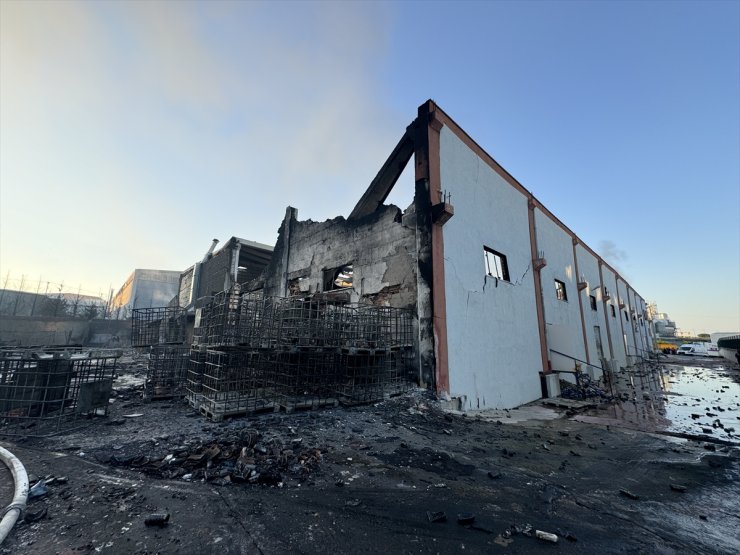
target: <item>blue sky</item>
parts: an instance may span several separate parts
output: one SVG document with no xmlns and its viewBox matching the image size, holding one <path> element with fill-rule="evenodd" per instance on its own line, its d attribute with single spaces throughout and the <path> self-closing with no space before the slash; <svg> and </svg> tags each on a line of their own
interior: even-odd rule
<svg viewBox="0 0 740 555">
<path fill-rule="evenodd" d="M 272 244 L 287 204 L 299 208 L 299 218 L 319 220 L 348 214 L 424 100 L 431 98 L 573 230 L 623 272 L 640 294 L 676 319 L 680 327 L 697 332 L 740 330 L 740 2 L 326 2 L 5 2 L 0 7 L 0 277 L 52 280 L 100 292 L 119 287 L 134 268 L 183 269 L 202 257 L 214 236 L 223 240 L 234 235 Z M 390 198 L 405 207 L 411 195 L 411 177 L 406 174 Z"/>
</svg>

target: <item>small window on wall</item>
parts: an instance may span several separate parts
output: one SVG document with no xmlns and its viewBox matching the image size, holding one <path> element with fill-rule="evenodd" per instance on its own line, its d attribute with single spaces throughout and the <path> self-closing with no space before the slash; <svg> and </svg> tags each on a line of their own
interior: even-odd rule
<svg viewBox="0 0 740 555">
<path fill-rule="evenodd" d="M 324 271 L 324 286 L 323 290 L 326 291 L 349 288 L 353 286 L 353 264 L 349 264 L 338 268 L 330 269 Z"/>
<path fill-rule="evenodd" d="M 615 318 L 616 318 L 616 311 L 614 305 L 610 305 L 611 313 L 612 317 Z"/>
<path fill-rule="evenodd" d="M 597 304 L 596 297 L 592 295 L 589 296 L 590 306 L 593 311 L 597 311 Z"/>
<path fill-rule="evenodd" d="M 484 246 L 484 258 L 486 274 L 504 281 L 510 281 L 507 261 L 506 256 L 494 250 Z"/>
<path fill-rule="evenodd" d="M 629 322 L 629 316 L 627 312 L 628 311 L 624 311 L 624 314 L 623 312 L 625 319 L 625 321 Z"/>
<path fill-rule="evenodd" d="M 565 283 L 561 281 L 556 279 L 554 280 L 555 284 L 556 298 L 562 301 L 567 301 L 567 295 Z"/>
</svg>

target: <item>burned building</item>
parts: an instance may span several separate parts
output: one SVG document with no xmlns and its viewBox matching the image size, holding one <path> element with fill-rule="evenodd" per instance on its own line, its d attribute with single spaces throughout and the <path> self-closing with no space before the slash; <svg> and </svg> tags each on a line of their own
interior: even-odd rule
<svg viewBox="0 0 740 555">
<path fill-rule="evenodd" d="M 187 387 L 182 388 L 183 363 L 172 387 L 186 390 L 192 404 L 212 415 L 235 414 L 259 406 L 371 401 L 400 390 L 399 379 L 428 388 L 464 409 L 509 408 L 559 393 L 560 379 L 572 380 L 586 374 L 597 381 L 607 372 L 632 365 L 653 354 L 654 333 L 647 304 L 617 270 L 612 267 L 505 170 L 432 101 L 426 101 L 350 214 L 322 222 L 298 220 L 298 210 L 288 206 L 274 248 L 234 237 L 214 255 L 215 241 L 202 261 L 180 275 L 180 291 L 162 316 L 155 308 L 135 315 L 132 342 L 180 355 L 192 346 Z M 414 200 L 404 209 L 383 203 L 413 158 Z M 171 345 L 173 329 L 177 334 L 180 352 Z M 192 329 L 181 333 L 185 320 L 192 322 Z"/>
<path fill-rule="evenodd" d="M 559 391 L 559 379 L 580 371 L 598 379 L 605 370 L 627 366 L 653 353 L 653 334 L 645 301 L 624 278 L 489 155 L 431 100 L 419 107 L 418 114 L 349 216 L 323 222 L 299 221 L 295 208 L 288 207 L 271 260 L 260 279 L 250 284 L 268 296 L 315 295 L 340 300 L 409 309 L 414 313 L 414 355 L 419 385 L 433 387 L 439 395 L 454 397 L 463 409 L 510 408 Z M 414 201 L 405 211 L 383 204 L 412 156 L 415 180 Z"/>
<path fill-rule="evenodd" d="M 196 263 L 180 274 L 178 291 L 175 300 L 176 305 L 186 308 L 193 305 L 197 299 L 210 296 L 228 289 L 235 284 L 243 284 L 257 278 L 270 261 L 272 254 L 271 246 L 232 236 L 218 251 L 214 251 L 218 243 L 218 239 L 214 239 L 202 261 Z"/>
</svg>

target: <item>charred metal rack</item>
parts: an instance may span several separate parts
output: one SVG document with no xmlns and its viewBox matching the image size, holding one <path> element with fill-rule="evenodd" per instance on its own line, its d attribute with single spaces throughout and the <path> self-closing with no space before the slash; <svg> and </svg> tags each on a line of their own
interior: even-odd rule
<svg viewBox="0 0 740 555">
<path fill-rule="evenodd" d="M 184 396 L 186 392 L 185 386 L 190 358 L 189 348 L 184 345 L 163 344 L 150 346 L 148 352 L 147 374 L 144 391 L 144 398 L 150 400 L 171 398 Z"/>
<path fill-rule="evenodd" d="M 322 299 L 293 297 L 277 300 L 274 312 L 275 328 L 278 332 L 275 355 L 270 373 L 274 378 L 275 391 L 281 406 L 289 411 L 299 407 L 314 407 L 341 403 L 353 404 L 373 402 L 403 391 L 407 382 L 406 370 L 409 353 L 413 344 L 411 312 L 402 309 L 368 305 L 336 304 Z"/>
<path fill-rule="evenodd" d="M 325 347 L 294 347 L 283 350 L 276 350 L 270 353 L 267 368 L 269 378 L 272 384 L 276 403 L 287 412 L 292 412 L 297 409 L 314 408 L 330 405 L 338 406 L 337 387 L 340 374 L 339 361 L 339 350 Z"/>
<path fill-rule="evenodd" d="M 202 372 L 199 397 L 197 408 L 200 413 L 214 420 L 221 420 L 226 417 L 238 415 L 250 414 L 260 411 L 274 408 L 271 386 L 265 371 L 266 353 L 243 348 L 206 349 Z"/>
<path fill-rule="evenodd" d="M 120 352 L 49 353 L 32 351 L 22 353 L 0 354 L 0 434 L 42 437 L 82 426 L 86 420 L 96 415 L 106 415 L 116 366 Z"/>
<path fill-rule="evenodd" d="M 236 287 L 214 296 L 196 313 L 194 335 L 196 346 L 191 352 L 187 380 L 187 395 L 189 403 L 203 414 L 217 420 L 229 415 L 246 414 L 268 408 L 281 408 L 289 412 L 301 408 L 313 408 L 341 403 L 354 404 L 376 401 L 403 391 L 408 383 L 407 375 L 413 343 L 413 323 L 411 311 L 395 308 L 334 302 L 325 298 L 309 297 L 267 298 L 252 293 L 244 294 Z"/>
<path fill-rule="evenodd" d="M 342 404 L 351 405 L 374 402 L 405 392 L 409 387 L 408 370 L 412 351 L 410 347 L 400 347 L 389 349 L 343 349 L 339 359 L 340 374 L 337 389 L 337 397 Z"/>
<path fill-rule="evenodd" d="M 186 340 L 186 310 L 180 307 L 157 307 L 153 308 L 134 309 L 132 313 L 132 334 L 131 343 L 132 347 L 147 347 L 160 344 L 183 344 Z"/>
<path fill-rule="evenodd" d="M 144 398 L 148 400 L 163 399 L 183 396 L 185 392 L 185 385 L 189 356 L 188 349 L 185 345 L 187 334 L 187 313 L 182 307 L 156 307 L 154 308 L 134 309 L 132 315 L 132 346 L 147 356 L 147 374 L 144 390 Z"/>
<path fill-rule="evenodd" d="M 202 388 L 206 357 L 206 349 L 192 348 L 190 351 L 188 365 L 186 383 L 186 397 L 189 404 L 199 411 L 202 398 Z"/>
<path fill-rule="evenodd" d="M 241 346 L 255 348 L 269 348 L 275 344 L 277 336 L 274 326 L 273 314 L 276 300 L 251 293 L 240 294 L 238 284 L 231 289 L 212 296 L 196 313 L 194 333 L 194 344 L 206 346 Z"/>
</svg>

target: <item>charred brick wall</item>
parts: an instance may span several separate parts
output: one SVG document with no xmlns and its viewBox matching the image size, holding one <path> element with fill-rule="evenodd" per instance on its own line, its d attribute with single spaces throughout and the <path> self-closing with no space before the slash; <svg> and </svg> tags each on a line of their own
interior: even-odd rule
<svg viewBox="0 0 740 555">
<path fill-rule="evenodd" d="M 403 213 L 396 206 L 384 206 L 363 219 L 348 221 L 341 217 L 322 222 L 298 221 L 295 217 L 297 211 L 289 209 L 279 235 L 271 264 L 268 268 L 265 289 L 267 295 L 299 294 L 312 294 L 325 292 L 325 272 L 350 264 L 353 268 L 353 285 L 347 291 L 352 302 L 363 302 L 402 308 L 415 308 L 417 300 L 416 283 L 417 269 L 415 219 L 412 208 Z"/>
</svg>

